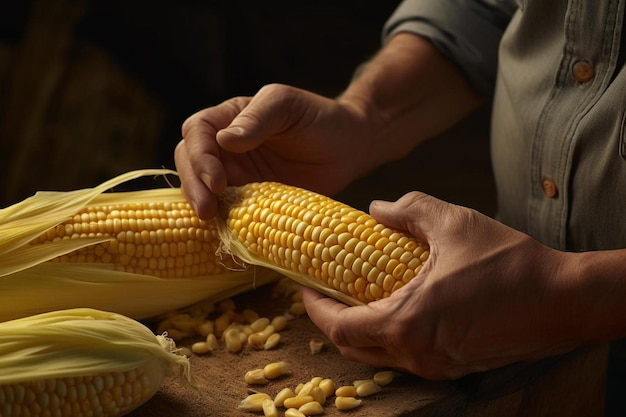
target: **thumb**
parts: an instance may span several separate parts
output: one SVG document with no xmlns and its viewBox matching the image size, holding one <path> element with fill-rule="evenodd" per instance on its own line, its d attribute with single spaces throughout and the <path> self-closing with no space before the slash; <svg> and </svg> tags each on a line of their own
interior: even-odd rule
<svg viewBox="0 0 626 417">
<path fill-rule="evenodd" d="M 291 126 L 295 124 L 306 109 L 296 88 L 274 84 L 261 88 L 248 104 L 232 121 L 228 126 L 216 133 L 216 139 L 220 146 L 229 151 L 239 153 L 247 152 L 259 146 L 266 140 L 279 133 L 284 132 Z"/>
<path fill-rule="evenodd" d="M 446 208 L 448 204 L 427 194 L 420 192 L 414 191 L 404 195 L 395 202 L 382 201 L 378 200 L 372 201 L 369 208 L 370 214 L 379 222 L 391 228 L 406 232 L 418 238 L 425 239 L 436 223 L 441 220 Z"/>
</svg>

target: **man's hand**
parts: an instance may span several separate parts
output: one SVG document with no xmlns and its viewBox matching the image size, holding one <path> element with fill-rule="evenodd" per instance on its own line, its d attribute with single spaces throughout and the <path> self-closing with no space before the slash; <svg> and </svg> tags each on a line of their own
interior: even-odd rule
<svg viewBox="0 0 626 417">
<path fill-rule="evenodd" d="M 369 211 L 378 221 L 390 227 L 405 231 L 429 243 L 431 248 L 430 257 L 421 272 L 408 284 L 387 298 L 364 306 L 348 307 L 309 289 L 304 289 L 304 301 L 311 318 L 347 358 L 377 366 L 394 367 L 431 379 L 457 378 L 470 373 L 492 369 L 521 360 L 537 358 L 567 351 L 574 347 L 576 341 L 569 337 L 576 332 L 568 325 L 576 315 L 576 304 L 566 291 L 567 283 L 559 274 L 567 255 L 543 246 L 531 238 L 473 210 L 449 204 L 418 192 L 412 192 L 394 203 L 373 202 Z"/>
<path fill-rule="evenodd" d="M 361 117 L 354 108 L 306 91 L 274 83 L 263 88 L 253 97 L 236 97 L 216 106 L 205 109 L 193 115 L 183 124 L 182 131 L 183 139 L 175 149 L 176 166 L 181 178 L 185 194 L 201 218 L 212 218 L 217 212 L 217 195 L 223 191 L 227 185 L 238 185 L 255 181 L 277 181 L 299 186 L 326 194 L 333 194 L 339 191 L 357 176 L 367 164 L 362 161 L 368 155 L 361 132 L 366 124 L 356 121 Z M 351 151 L 358 147 L 365 152 L 357 154 Z"/>
</svg>

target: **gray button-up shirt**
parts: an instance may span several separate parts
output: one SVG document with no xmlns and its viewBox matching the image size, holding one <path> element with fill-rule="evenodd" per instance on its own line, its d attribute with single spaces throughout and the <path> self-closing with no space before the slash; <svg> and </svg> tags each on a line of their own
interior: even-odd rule
<svg viewBox="0 0 626 417">
<path fill-rule="evenodd" d="M 626 36 L 623 32 L 625 0 L 405 0 L 384 26 L 385 40 L 397 32 L 412 32 L 429 38 L 460 67 L 477 90 L 493 98 L 492 155 L 497 187 L 500 220 L 554 248 L 573 251 L 626 248 L 626 70 L 623 65 Z"/>
</svg>

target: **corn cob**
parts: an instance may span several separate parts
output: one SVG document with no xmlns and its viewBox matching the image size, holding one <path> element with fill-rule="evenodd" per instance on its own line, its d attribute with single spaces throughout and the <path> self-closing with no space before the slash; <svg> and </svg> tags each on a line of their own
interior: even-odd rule
<svg viewBox="0 0 626 417">
<path fill-rule="evenodd" d="M 169 373 L 172 367 L 178 367 L 187 383 L 195 385 L 190 373 L 188 358 L 176 353 L 174 342 L 163 336 L 156 336 L 142 324 L 124 316 L 92 309 L 73 309 L 53 312 L 0 323 L 0 413 L 3 417 L 32 416 L 121 416 L 136 408 L 150 399 L 160 387 L 163 377 Z"/>
<path fill-rule="evenodd" d="M 214 222 L 204 222 L 197 217 L 178 188 L 167 188 L 132 192 L 104 193 L 110 188 L 141 176 L 175 174 L 168 170 L 140 170 L 121 175 L 94 188 L 67 192 L 42 192 L 13 206 L 0 210 L 0 321 L 22 317 L 43 312 L 84 306 L 117 312 L 136 319 L 144 319 L 187 306 L 208 298 L 219 300 L 274 280 L 278 274 L 256 268 L 244 271 L 232 256 L 219 256 L 220 241 Z"/>
<path fill-rule="evenodd" d="M 229 187 L 221 197 L 220 233 L 225 249 L 247 263 L 272 268 L 305 285 L 311 286 L 341 301 L 351 305 L 366 303 L 386 297 L 402 287 L 418 274 L 429 255 L 429 247 L 406 234 L 386 227 L 367 214 L 340 202 L 304 189 L 271 182 L 260 182 L 237 187 Z"/>
</svg>

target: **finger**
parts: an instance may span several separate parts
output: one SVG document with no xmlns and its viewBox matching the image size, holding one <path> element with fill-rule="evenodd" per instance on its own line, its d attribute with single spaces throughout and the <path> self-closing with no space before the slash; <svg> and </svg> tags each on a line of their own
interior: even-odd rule
<svg viewBox="0 0 626 417">
<path fill-rule="evenodd" d="M 217 214 L 217 199 L 213 193 L 199 177 L 197 177 L 189 161 L 189 159 L 184 141 L 182 141 L 176 146 L 174 154 L 176 167 L 182 183 L 181 188 L 187 200 L 192 206 L 197 215 L 202 219 L 209 219 L 213 217 Z"/>
<path fill-rule="evenodd" d="M 306 93 L 294 88 L 277 84 L 273 84 L 261 88 L 245 108 L 240 111 L 228 126 L 217 132 L 216 138 L 221 147 L 231 152 L 240 153 L 249 151 L 261 145 L 264 141 L 273 136 L 288 129 L 288 127 L 296 122 L 306 110 L 301 96 Z"/>
<path fill-rule="evenodd" d="M 210 191 L 215 194 L 221 193 L 227 186 L 226 174 L 220 159 L 220 147 L 216 140 L 216 135 L 219 130 L 227 126 L 246 105 L 246 98 L 233 98 L 219 105 L 205 109 L 192 115 L 183 123 L 182 132 L 187 157 L 186 162 L 191 166 L 193 175 L 203 182 Z"/>
<path fill-rule="evenodd" d="M 349 307 L 310 288 L 302 288 L 303 300 L 310 318 L 329 338 L 335 345 L 346 347 L 377 347 L 383 345 L 381 336 L 384 332 L 386 327 L 382 325 L 382 314 L 376 309 L 370 305 Z"/>
</svg>

